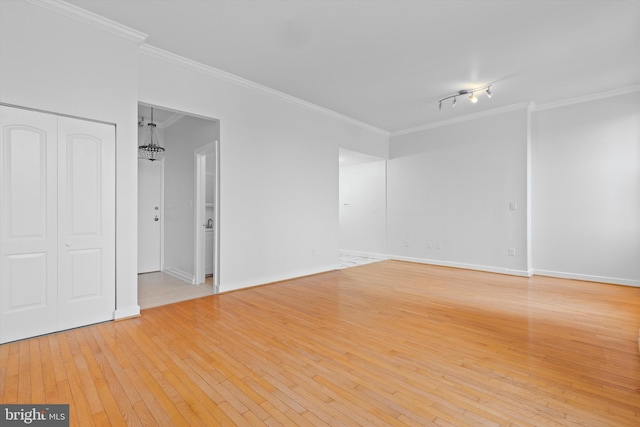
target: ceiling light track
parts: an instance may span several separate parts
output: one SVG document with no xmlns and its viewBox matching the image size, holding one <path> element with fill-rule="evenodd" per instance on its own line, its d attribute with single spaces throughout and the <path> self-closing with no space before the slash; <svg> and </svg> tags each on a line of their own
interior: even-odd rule
<svg viewBox="0 0 640 427">
<path fill-rule="evenodd" d="M 443 98 L 438 101 L 439 105 L 439 110 L 443 109 L 442 108 L 442 103 L 447 100 L 452 99 L 452 107 L 456 106 L 458 97 L 469 95 L 469 100 L 473 103 L 477 103 L 478 99 L 474 93 L 485 92 L 488 98 L 492 98 L 492 94 L 491 90 L 492 84 L 488 84 L 472 89 L 464 89 Z"/>
</svg>

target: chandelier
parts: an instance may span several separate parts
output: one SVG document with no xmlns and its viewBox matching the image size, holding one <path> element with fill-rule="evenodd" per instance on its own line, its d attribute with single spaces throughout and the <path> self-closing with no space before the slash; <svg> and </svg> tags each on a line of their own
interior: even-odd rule
<svg viewBox="0 0 640 427">
<path fill-rule="evenodd" d="M 151 108 L 151 119 L 147 126 L 147 131 L 145 140 L 145 144 L 138 147 L 138 158 L 152 161 L 161 160 L 163 159 L 165 149 L 159 145 L 156 130 L 156 125 L 153 121 L 153 108 Z"/>
</svg>

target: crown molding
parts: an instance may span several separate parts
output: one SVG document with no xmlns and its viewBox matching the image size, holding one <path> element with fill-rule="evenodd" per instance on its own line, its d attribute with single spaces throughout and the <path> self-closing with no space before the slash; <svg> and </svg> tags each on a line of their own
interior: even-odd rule
<svg viewBox="0 0 640 427">
<path fill-rule="evenodd" d="M 415 127 L 393 132 L 389 135 L 392 137 L 400 136 L 414 133 L 459 123 L 478 119 L 523 109 L 528 109 L 531 103 L 519 103 L 501 107 L 482 111 L 461 116 L 437 122 L 427 124 Z"/>
<path fill-rule="evenodd" d="M 568 99 L 541 104 L 534 107 L 534 111 L 540 111 L 558 108 L 571 105 L 603 99 L 632 93 L 640 91 L 640 84 L 635 86 L 626 87 L 608 91 L 596 93 Z"/>
<path fill-rule="evenodd" d="M 148 35 L 119 23 L 86 10 L 61 0 L 26 0 L 30 3 L 56 12 L 92 26 L 119 36 L 139 44 L 144 43 Z"/>
<path fill-rule="evenodd" d="M 326 108 L 262 85 L 235 75 L 201 63 L 178 55 L 144 43 L 140 47 L 140 53 L 161 60 L 228 82 L 247 88 L 260 93 L 268 95 L 331 117 L 339 120 L 386 136 L 391 135 L 388 131 L 360 121 Z"/>
</svg>

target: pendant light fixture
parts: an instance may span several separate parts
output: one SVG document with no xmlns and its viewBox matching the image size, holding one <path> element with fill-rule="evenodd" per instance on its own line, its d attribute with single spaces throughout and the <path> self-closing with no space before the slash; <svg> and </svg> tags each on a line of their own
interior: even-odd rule
<svg viewBox="0 0 640 427">
<path fill-rule="evenodd" d="M 151 108 L 151 119 L 147 126 L 147 131 L 144 145 L 139 146 L 138 153 L 138 158 L 152 161 L 161 160 L 163 159 L 165 149 L 159 145 L 156 130 L 156 125 L 153 119 L 153 108 Z"/>
</svg>

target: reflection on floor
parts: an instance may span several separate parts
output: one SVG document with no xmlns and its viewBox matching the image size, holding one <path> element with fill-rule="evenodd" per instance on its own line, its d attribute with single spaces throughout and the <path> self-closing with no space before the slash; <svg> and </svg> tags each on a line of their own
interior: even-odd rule
<svg viewBox="0 0 640 427">
<path fill-rule="evenodd" d="M 153 272 L 138 275 L 138 299 L 141 310 L 142 309 L 158 306 L 201 297 L 213 294 L 213 277 L 207 277 L 203 285 L 193 285 L 162 272 Z"/>
<path fill-rule="evenodd" d="M 207 277 L 204 285 L 192 285 L 165 273 L 159 272 L 153 272 L 138 275 L 138 297 L 140 308 L 143 309 L 182 301 L 201 297 L 213 294 L 213 277 Z M 344 254 L 340 254 L 338 268 L 343 269 L 371 263 L 381 261 L 380 259 Z"/>
<path fill-rule="evenodd" d="M 339 269 L 348 268 L 372 263 L 382 261 L 381 259 L 360 256 L 345 254 L 340 253 L 339 256 Z"/>
</svg>

